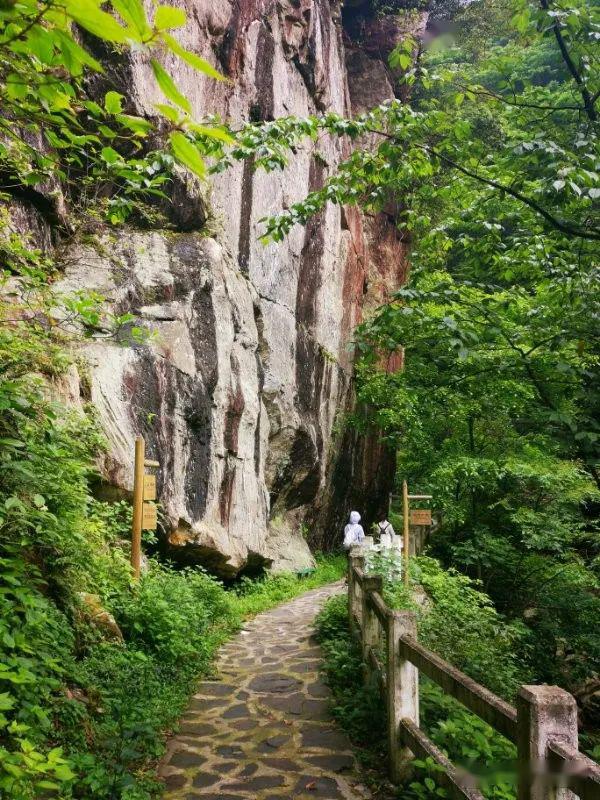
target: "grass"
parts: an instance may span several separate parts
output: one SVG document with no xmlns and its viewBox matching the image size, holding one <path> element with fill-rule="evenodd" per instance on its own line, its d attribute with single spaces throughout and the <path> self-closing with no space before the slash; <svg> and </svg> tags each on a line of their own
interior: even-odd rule
<svg viewBox="0 0 600 800">
<path fill-rule="evenodd" d="M 235 613 L 243 619 L 253 616 L 274 606 L 287 601 L 302 593 L 339 580 L 345 575 L 347 566 L 346 556 L 342 555 L 330 555 L 316 554 L 316 568 L 311 574 L 304 577 L 299 577 L 291 573 L 286 573 L 275 575 L 268 575 L 258 580 L 243 579 L 239 585 L 234 591 L 235 598 L 232 602 Z"/>
</svg>

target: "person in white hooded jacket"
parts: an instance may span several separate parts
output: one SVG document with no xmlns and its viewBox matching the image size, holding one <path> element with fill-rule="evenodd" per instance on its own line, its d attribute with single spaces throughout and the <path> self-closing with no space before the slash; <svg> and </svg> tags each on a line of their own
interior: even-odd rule
<svg viewBox="0 0 600 800">
<path fill-rule="evenodd" d="M 344 533 L 344 538 L 343 545 L 346 550 L 350 550 L 350 548 L 361 543 L 365 539 L 365 534 L 362 525 L 360 525 L 361 515 L 356 511 L 351 511 L 349 519 L 349 523 L 345 526 Z"/>
</svg>

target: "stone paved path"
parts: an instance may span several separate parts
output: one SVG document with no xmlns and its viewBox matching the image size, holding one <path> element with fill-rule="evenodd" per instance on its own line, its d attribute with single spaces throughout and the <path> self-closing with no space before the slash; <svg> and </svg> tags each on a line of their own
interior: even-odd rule
<svg viewBox="0 0 600 800">
<path fill-rule="evenodd" d="M 218 664 L 220 680 L 202 683 L 182 721 L 179 734 L 171 740 L 160 772 L 166 783 L 165 800 L 239 800 L 336 799 L 361 800 L 370 796 L 359 780 L 348 738 L 332 721 L 328 712 L 328 690 L 319 678 L 320 653 L 312 634 L 313 619 L 325 599 L 341 590 L 341 583 L 309 592 L 248 622 L 241 633 L 221 649 Z"/>
</svg>

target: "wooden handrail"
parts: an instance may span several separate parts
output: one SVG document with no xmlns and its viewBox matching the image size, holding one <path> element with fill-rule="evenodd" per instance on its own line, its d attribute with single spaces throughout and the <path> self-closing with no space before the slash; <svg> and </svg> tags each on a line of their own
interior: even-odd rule
<svg viewBox="0 0 600 800">
<path fill-rule="evenodd" d="M 600 766 L 595 762 L 574 748 L 557 740 L 551 740 L 547 745 L 549 761 L 554 773 L 557 773 L 564 777 L 567 786 L 579 796 L 580 800 L 598 800 L 600 796 Z"/>
<path fill-rule="evenodd" d="M 381 596 L 378 592 L 372 592 L 369 596 L 368 601 L 378 620 L 382 626 L 385 626 L 388 618 L 391 612 L 389 608 Z"/>
<path fill-rule="evenodd" d="M 369 648 L 367 660 L 374 673 L 376 674 L 379 685 L 380 691 L 383 695 L 387 686 L 387 680 L 385 670 L 375 650 L 371 647 Z"/>
<path fill-rule="evenodd" d="M 517 743 L 517 710 L 498 697 L 492 692 L 481 685 L 434 653 L 408 637 L 401 637 L 399 645 L 402 655 L 453 697 L 511 741 Z"/>
<path fill-rule="evenodd" d="M 417 641 L 416 615 L 409 611 L 394 611 L 387 606 L 382 596 L 382 579 L 363 571 L 364 559 L 360 554 L 351 554 L 348 576 L 349 611 L 351 626 L 361 644 L 366 678 L 376 675 L 382 696 L 386 698 L 391 778 L 397 782 L 403 777 L 415 754 L 425 758 L 430 757 L 444 769 L 436 777 L 454 800 L 484 800 L 471 777 L 457 769 L 419 727 L 418 696 L 419 671 L 428 676 L 446 692 L 517 746 L 518 762 L 518 800 L 551 800 L 554 796 L 553 782 L 539 775 L 539 770 L 556 775 L 554 786 L 567 787 L 582 800 L 600 800 L 600 766 L 579 752 L 578 746 L 576 701 L 569 693 L 555 686 L 520 686 L 516 709 Z M 386 663 L 381 662 L 382 633 L 385 633 Z"/>
<path fill-rule="evenodd" d="M 400 724 L 399 736 L 402 742 L 414 753 L 423 759 L 431 758 L 443 768 L 443 772 L 436 773 L 437 779 L 455 800 L 486 800 L 479 790 L 472 784 L 473 779 L 459 771 L 436 745 L 411 720 L 403 719 Z"/>
</svg>

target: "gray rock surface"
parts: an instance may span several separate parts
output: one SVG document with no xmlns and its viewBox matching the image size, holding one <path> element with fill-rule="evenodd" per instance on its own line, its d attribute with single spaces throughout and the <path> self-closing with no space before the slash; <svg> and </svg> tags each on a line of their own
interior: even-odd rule
<svg viewBox="0 0 600 800">
<path fill-rule="evenodd" d="M 201 562 L 225 577 L 268 564 L 275 569 L 302 569 L 313 562 L 306 540 L 322 545 L 337 535 L 350 503 L 371 514 L 384 502 L 391 473 L 389 456 L 375 438 L 361 437 L 345 428 L 344 418 L 354 407 L 351 342 L 354 326 L 404 280 L 405 247 L 389 214 L 366 222 L 356 210 L 330 206 L 304 228 L 298 226 L 284 243 L 265 246 L 258 241 L 261 218 L 297 201 L 322 183 L 348 151 L 348 142 L 324 140 L 301 149 L 282 173 L 265 174 L 241 163 L 215 179 L 210 192 L 182 173 L 174 183 L 170 230 L 101 229 L 92 242 L 75 242 L 66 252 L 64 289 L 94 289 L 105 295 L 115 313 L 134 313 L 137 324 L 154 332 L 148 344 L 100 339 L 83 350 L 89 373 L 80 385 L 97 409 L 111 448 L 102 470 L 108 482 L 126 491 L 132 488 L 134 437 L 145 435 L 149 457 L 159 460 L 158 483 L 164 546 L 179 560 Z M 233 122 L 335 111 L 348 115 L 353 112 L 350 73 L 357 110 L 391 96 L 393 83 L 384 60 L 352 39 L 337 0 L 179 0 L 190 20 L 180 35 L 182 43 L 221 69 L 231 80 L 218 82 L 200 77 L 182 62 L 168 62 L 198 119 L 215 112 Z M 162 100 L 142 54 L 108 66 L 121 85 L 131 112 L 153 116 L 155 103 Z M 379 35 L 394 39 L 398 33 L 391 22 Z M 19 225 L 29 212 L 19 208 Z"/>
</svg>

